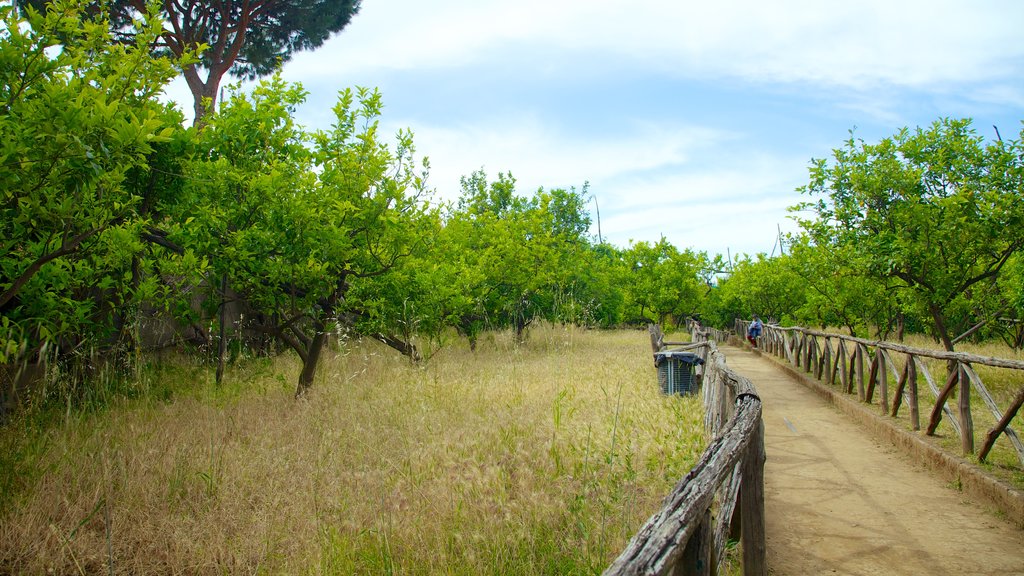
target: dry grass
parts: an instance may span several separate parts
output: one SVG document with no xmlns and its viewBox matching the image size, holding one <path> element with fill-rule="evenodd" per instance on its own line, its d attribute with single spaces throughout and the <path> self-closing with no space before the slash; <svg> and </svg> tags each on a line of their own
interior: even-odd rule
<svg viewBox="0 0 1024 576">
<path fill-rule="evenodd" d="M 698 398 L 664 398 L 657 390 L 646 333 L 537 328 L 526 346 L 515 348 L 506 335 L 488 336 L 474 355 L 461 342 L 440 352 L 425 367 L 414 367 L 372 342 L 351 342 L 324 362 L 319 380 L 305 400 L 291 399 L 298 363 L 284 357 L 245 377 L 231 376 L 243 391 L 212 391 L 206 369 L 164 370 L 159 390 L 175 389 L 172 401 L 143 400 L 91 414 L 68 414 L 44 429 L 7 428 L 0 439 L 12 466 L 0 518 L 0 573 L 120 573 L 413 574 L 586 574 L 600 572 L 696 459 L 705 444 Z"/>
</svg>

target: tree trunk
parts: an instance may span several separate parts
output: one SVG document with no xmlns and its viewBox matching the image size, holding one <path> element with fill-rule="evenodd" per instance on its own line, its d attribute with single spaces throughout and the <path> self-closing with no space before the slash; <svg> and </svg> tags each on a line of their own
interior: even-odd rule
<svg viewBox="0 0 1024 576">
<path fill-rule="evenodd" d="M 184 69 L 184 75 L 194 99 L 194 114 L 193 125 L 198 128 L 204 127 L 205 123 L 203 119 L 207 114 L 216 110 L 218 99 L 217 95 L 225 70 L 210 70 L 205 83 L 199 75 L 198 68 L 194 65 Z M 209 98 L 209 104 L 205 106 L 204 101 Z"/>
<path fill-rule="evenodd" d="M 413 362 L 418 362 L 423 359 L 416 346 L 412 343 L 390 335 L 386 335 L 379 332 L 376 336 L 381 342 L 398 351 L 402 354 L 407 357 Z"/>
<path fill-rule="evenodd" d="M 215 385 L 220 386 L 222 382 L 225 366 L 225 359 L 227 347 L 226 331 L 227 315 L 227 274 L 223 274 L 222 279 L 220 293 L 219 321 L 218 360 L 215 379 Z"/>
<path fill-rule="evenodd" d="M 954 352 L 954 344 L 942 317 L 941 311 L 938 306 L 934 304 L 930 304 L 929 309 L 932 315 L 935 325 L 935 329 L 946 351 Z M 947 363 L 947 373 L 951 374 L 958 369 L 957 364 L 955 360 L 949 360 Z"/>
<path fill-rule="evenodd" d="M 312 385 L 319 360 L 327 339 L 327 334 L 321 330 L 318 330 L 311 340 L 303 365 L 302 370 L 300 374 L 295 396 L 297 398 L 301 397 Z"/>
<path fill-rule="evenodd" d="M 467 337 L 471 351 L 475 352 L 478 338 L 479 329 L 476 323 L 479 319 L 479 318 L 473 315 L 461 315 L 458 323 L 456 327 L 458 333 Z"/>
<path fill-rule="evenodd" d="M 517 345 L 525 343 L 525 331 L 527 326 L 532 322 L 524 318 L 526 317 L 517 315 L 515 320 L 516 340 Z"/>
</svg>

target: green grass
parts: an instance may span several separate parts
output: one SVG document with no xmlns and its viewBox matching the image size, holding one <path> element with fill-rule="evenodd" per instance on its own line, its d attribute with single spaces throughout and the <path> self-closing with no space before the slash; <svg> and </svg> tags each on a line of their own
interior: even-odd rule
<svg viewBox="0 0 1024 576">
<path fill-rule="evenodd" d="M 105 398 L 102 408 L 14 422 L 0 433 L 3 499 L 0 510 L 0 573 L 105 573 L 112 564 L 115 573 L 208 572 L 287 574 L 592 574 L 604 569 L 706 446 L 699 398 L 668 398 L 659 394 L 646 331 L 598 332 L 549 326 L 535 329 L 526 345 L 515 347 L 509 334 L 486 335 L 475 354 L 461 341 L 442 349 L 424 366 L 413 366 L 376 342 L 349 342 L 326 358 L 311 393 L 298 402 L 291 397 L 299 366 L 292 357 L 245 361 L 232 369 L 222 389 L 212 386 L 212 368 L 169 357 L 140 370 L 139 392 L 124 400 Z"/>
</svg>

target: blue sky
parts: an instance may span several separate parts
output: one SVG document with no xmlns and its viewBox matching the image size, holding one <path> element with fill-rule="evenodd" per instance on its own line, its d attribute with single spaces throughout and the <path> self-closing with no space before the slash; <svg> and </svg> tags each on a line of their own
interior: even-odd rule
<svg viewBox="0 0 1024 576">
<path fill-rule="evenodd" d="M 796 231 L 786 209 L 804 199 L 794 190 L 807 182 L 808 163 L 840 146 L 852 128 L 859 138 L 874 142 L 906 126 L 924 126 L 941 117 L 970 117 L 981 136 L 994 138 L 997 125 L 1004 139 L 1019 137 L 1024 113 L 1024 5 L 1020 0 L 901 0 L 838 2 L 829 0 L 725 1 L 707 2 L 636 0 L 364 0 L 362 10 L 345 31 L 316 51 L 299 54 L 283 68 L 286 80 L 301 82 L 311 96 L 297 116 L 308 128 L 327 127 L 338 90 L 355 85 L 381 88 L 386 106 L 382 124 L 390 132 L 412 128 L 419 154 L 431 158 L 430 182 L 439 201 L 458 197 L 460 177 L 482 168 L 493 178 L 500 172 L 512 172 L 523 195 L 540 188 L 589 186 L 599 205 L 603 238 L 624 247 L 631 241 L 655 241 L 662 235 L 677 246 L 715 254 L 772 252 L 778 229 Z M 190 110 L 191 96 L 179 81 L 168 92 Z"/>
</svg>

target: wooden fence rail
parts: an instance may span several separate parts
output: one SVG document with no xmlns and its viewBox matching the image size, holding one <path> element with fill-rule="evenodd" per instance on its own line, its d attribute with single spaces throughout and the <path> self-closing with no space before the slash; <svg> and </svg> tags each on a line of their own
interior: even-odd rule
<svg viewBox="0 0 1024 576">
<path fill-rule="evenodd" d="M 963 455 L 973 455 L 976 449 L 975 429 L 972 400 L 980 399 L 992 415 L 994 424 L 987 432 L 976 458 L 984 463 L 1000 435 L 1006 438 L 1024 468 L 1024 443 L 1010 424 L 1024 404 L 1024 386 L 1017 391 L 1006 410 L 1002 410 L 974 368 L 980 366 L 1024 371 L 1024 361 L 989 357 L 965 353 L 920 349 L 890 342 L 876 341 L 803 328 L 766 325 L 759 340 L 759 347 L 810 374 L 827 385 L 837 387 L 848 394 L 856 393 L 862 402 L 878 405 L 882 414 L 897 417 L 902 407 L 906 405 L 911 428 L 916 431 L 922 429 L 920 384 L 922 377 L 934 400 L 927 409 L 926 435 L 933 435 L 944 418 L 959 438 Z M 928 358 L 944 361 L 948 374 L 940 388 L 924 360 Z M 746 334 L 750 321 L 736 319 L 735 329 L 738 334 Z"/>
<path fill-rule="evenodd" d="M 694 468 L 678 483 L 666 499 L 662 508 L 643 525 L 621 554 L 604 572 L 605 576 L 635 574 L 710 575 L 717 574 L 728 538 L 738 538 L 742 544 L 743 573 L 748 576 L 767 575 L 765 536 L 763 467 L 765 459 L 761 401 L 749 380 L 730 370 L 709 332 L 694 323 L 690 325 L 694 343 L 665 342 L 660 329 L 652 325 L 651 339 L 654 352 L 673 345 L 691 349 L 703 357 L 702 390 L 705 407 L 705 422 L 713 439 Z"/>
</svg>

